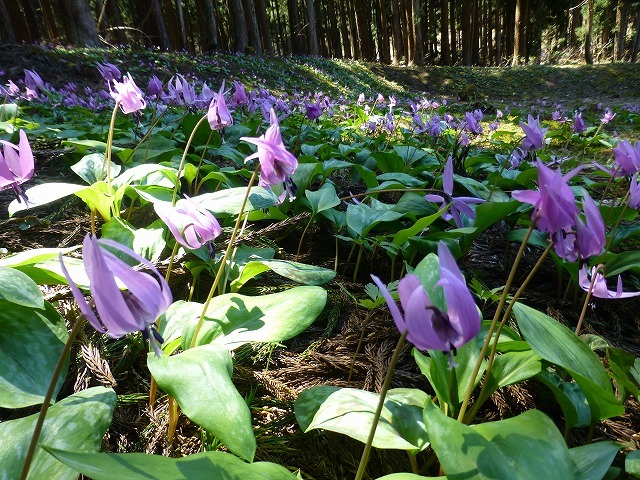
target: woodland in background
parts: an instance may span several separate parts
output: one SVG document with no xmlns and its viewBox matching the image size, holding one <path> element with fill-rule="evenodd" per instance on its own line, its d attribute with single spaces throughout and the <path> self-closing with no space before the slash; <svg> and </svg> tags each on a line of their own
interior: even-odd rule
<svg viewBox="0 0 640 480">
<path fill-rule="evenodd" d="M 0 42 L 47 42 L 89 47 L 113 46 L 207 53 L 218 50 L 263 55 L 312 55 L 380 62 L 389 64 L 498 65 L 538 62 L 545 63 L 566 63 L 582 59 L 587 63 L 607 61 L 637 61 L 640 44 L 640 1 L 618 0 L 355 0 L 0 0 Z"/>
</svg>

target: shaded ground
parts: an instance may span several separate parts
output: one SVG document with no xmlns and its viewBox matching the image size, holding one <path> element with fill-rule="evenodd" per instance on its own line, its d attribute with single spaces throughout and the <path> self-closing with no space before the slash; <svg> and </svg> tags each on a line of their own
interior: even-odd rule
<svg viewBox="0 0 640 480">
<path fill-rule="evenodd" d="M 368 281 L 369 264 L 384 272 L 386 257 L 365 258 L 359 279 L 352 283 L 353 262 L 347 263 L 348 247 L 341 248 L 339 275 L 328 287 L 329 302 L 321 317 L 305 332 L 282 347 L 254 345 L 236 351 L 235 383 L 251 405 L 258 442 L 257 460 L 271 460 L 302 471 L 305 479 L 332 480 L 354 477 L 363 444 L 330 432 L 299 432 L 293 410 L 294 399 L 305 387 L 326 384 L 379 390 L 398 334 L 388 314 L 382 309 L 364 325 L 365 313 L 356 309 L 344 291 L 360 292 Z M 281 60 L 228 55 L 195 59 L 183 56 L 118 53 L 108 52 L 108 60 L 125 65 L 141 78 L 151 71 L 166 79 L 169 74 L 190 72 L 216 86 L 223 78 L 237 78 L 276 89 L 337 92 L 356 96 L 365 87 L 414 95 L 427 91 L 428 95 L 466 96 L 465 100 L 490 99 L 533 101 L 540 97 L 577 103 L 591 101 L 613 102 L 640 101 L 640 65 L 619 64 L 567 68 L 537 66 L 497 69 L 434 67 L 417 69 L 311 59 Z M 168 443 L 165 434 L 168 422 L 166 396 L 160 395 L 153 409 L 148 407 L 149 377 L 145 361 L 146 349 L 140 340 L 108 340 L 87 329 L 79 339 L 65 389 L 67 393 L 95 385 L 115 386 L 119 394 L 118 405 L 103 447 L 108 451 L 140 451 L 177 455 L 193 453 L 214 444 L 182 415 L 174 442 Z M 59 202 L 22 219 L 0 222 L 0 246 L 10 250 L 77 245 L 88 228 L 88 215 L 75 203 Z M 5 79 L 21 77 L 23 68 L 32 68 L 58 87 L 71 80 L 81 85 L 98 85 L 102 81 L 94 67 L 104 51 L 54 52 L 35 47 L 0 46 L 0 64 L 5 70 Z M 587 315 L 587 331 L 601 335 L 614 345 L 640 355 L 640 321 L 636 315 L 638 302 L 633 300 L 599 304 Z M 487 420 L 515 415 L 533 407 L 546 411 L 563 428 L 560 410 L 541 385 L 531 382 L 496 393 L 478 417 Z M 471 254 L 460 263 L 463 270 L 478 276 L 488 289 L 502 284 L 514 252 L 491 237 L 491 232 L 477 241 Z M 523 301 L 572 326 L 578 319 L 572 301 L 557 297 L 556 272 L 550 266 L 540 272 Z M 627 405 L 627 415 L 597 425 L 595 435 L 639 447 L 640 411 L 635 400 Z M 260 232 L 260 223 L 250 226 L 256 233 L 250 242 L 276 242 L 284 248 L 283 258 L 291 258 L 304 226 L 305 220 Z M 334 243 L 330 233 L 317 226 L 304 237 L 311 243 L 300 261 L 333 268 Z M 374 451 L 368 470 L 370 478 L 411 469 L 406 454 L 395 451 Z M 59 180 L 65 168 L 56 145 L 35 145 L 40 177 Z M 393 386 L 418 387 L 432 394 L 406 347 L 394 377 Z M 271 292 L 289 287 L 278 277 L 268 275 L 259 283 L 250 284 L 248 293 Z M 175 271 L 171 285 L 177 298 L 184 292 L 190 279 L 185 272 Z M 49 298 L 61 301 L 61 308 L 74 308 L 65 289 L 48 292 Z M 354 363 L 352 381 L 347 381 L 359 338 L 364 330 L 364 341 Z M 576 429 L 569 443 L 582 444 L 588 432 Z M 529 251 L 520 271 L 527 272 L 537 255 Z M 0 210 L 5 211 L 12 194 L 0 191 Z M 206 296 L 211 280 L 199 284 L 200 301 Z M 249 74 L 257 64 L 263 67 L 259 77 Z M 491 304 L 485 306 L 484 316 L 491 318 Z M 429 456 L 425 455 L 418 460 L 422 466 Z"/>
</svg>

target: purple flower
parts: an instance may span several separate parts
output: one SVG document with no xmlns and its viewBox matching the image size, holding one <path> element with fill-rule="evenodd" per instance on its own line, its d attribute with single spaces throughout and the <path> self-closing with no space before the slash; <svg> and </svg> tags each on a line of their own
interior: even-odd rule
<svg viewBox="0 0 640 480">
<path fill-rule="evenodd" d="M 582 116 L 581 112 L 577 112 L 574 117 L 574 119 L 573 132 L 578 134 L 583 133 L 586 129 L 587 128 L 582 118 Z"/>
<path fill-rule="evenodd" d="M 213 130 L 217 130 L 224 129 L 225 127 L 233 124 L 233 119 L 227 107 L 224 97 L 224 90 L 225 82 L 223 81 L 220 91 L 214 95 L 209 106 L 208 113 L 207 115 L 210 126 Z"/>
<path fill-rule="evenodd" d="M 471 112 L 465 112 L 465 123 L 463 127 L 466 130 L 471 133 L 480 134 L 483 130 L 482 126 L 478 122 L 476 116 Z"/>
<path fill-rule="evenodd" d="M 525 151 L 532 151 L 541 148 L 544 144 L 544 139 L 547 129 L 543 129 L 540 124 L 539 117 L 533 118 L 532 114 L 528 114 L 528 123 L 520 122 L 521 127 L 525 133 L 525 137 L 522 142 L 521 148 Z"/>
<path fill-rule="evenodd" d="M 596 275 L 592 291 L 592 295 L 597 298 L 612 299 L 627 298 L 640 296 L 640 292 L 623 292 L 623 287 L 621 277 L 619 274 L 618 278 L 616 291 L 608 290 L 606 280 L 602 274 L 597 271 L 597 267 L 592 267 L 590 278 Z M 579 285 L 583 290 L 588 291 L 590 287 L 591 281 L 588 274 L 586 265 L 583 265 L 579 272 Z"/>
<path fill-rule="evenodd" d="M 110 83 L 109 86 L 110 94 L 115 101 L 120 104 L 123 113 L 127 114 L 146 108 L 146 102 L 143 97 L 142 91 L 137 87 L 130 74 L 129 73 L 123 77 L 123 82 L 113 81 L 113 91 Z"/>
<path fill-rule="evenodd" d="M 601 119 L 600 118 L 601 123 L 605 124 L 610 122 L 616 115 L 616 114 L 612 112 L 609 108 L 606 108 L 604 113 Z"/>
<path fill-rule="evenodd" d="M 309 120 L 314 120 L 318 118 L 323 114 L 322 109 L 318 104 L 314 103 L 307 103 L 305 106 L 306 111 L 306 115 Z"/>
<path fill-rule="evenodd" d="M 583 199 L 583 207 L 585 214 L 586 223 L 579 218 L 577 219 L 576 230 L 577 243 L 580 256 L 583 259 L 600 254 L 606 242 L 604 221 L 597 206 L 591 197 L 585 191 Z"/>
<path fill-rule="evenodd" d="M 163 83 L 159 80 L 157 76 L 153 75 L 150 80 L 148 84 L 147 91 L 147 95 L 150 97 L 158 97 L 162 94 L 163 90 Z"/>
<path fill-rule="evenodd" d="M 25 75 L 24 82 L 26 87 L 31 90 L 35 91 L 39 89 L 44 89 L 44 83 L 42 79 L 39 74 L 32 70 L 28 70 L 24 70 Z"/>
<path fill-rule="evenodd" d="M 169 93 L 164 97 L 165 100 L 172 101 L 179 105 L 191 106 L 197 100 L 194 86 L 190 85 L 182 75 L 178 74 L 171 78 L 168 84 L 168 89 Z"/>
<path fill-rule="evenodd" d="M 136 331 L 142 331 L 144 336 L 149 338 L 156 354 L 161 355 L 155 340 L 163 341 L 152 327 L 157 318 L 165 312 L 172 302 L 172 295 L 168 284 L 152 264 L 128 248 L 110 240 L 100 240 L 88 233 L 84 238 L 82 254 L 85 268 L 90 284 L 90 289 L 93 299 L 91 307 L 86 301 L 83 294 L 71 278 L 64 264 L 61 253 L 59 257 L 61 267 L 81 312 L 98 332 L 105 333 L 114 339 Z M 143 264 L 152 273 L 147 273 L 135 270 L 115 255 L 101 246 L 116 250 Z M 124 286 L 126 290 L 121 290 L 117 280 Z M 92 306 L 95 306 L 96 315 Z"/>
<path fill-rule="evenodd" d="M 24 200 L 27 204 L 28 198 L 21 184 L 28 180 L 33 176 L 34 170 L 34 160 L 31 148 L 24 130 L 20 130 L 19 135 L 19 146 L 2 140 L 4 155 L 0 154 L 0 190 L 11 188 L 14 192 L 18 201 Z"/>
<path fill-rule="evenodd" d="M 10 96 L 15 96 L 19 94 L 20 92 L 20 88 L 11 80 L 10 79 L 7 85 L 8 89 L 7 90 L 7 94 Z"/>
<path fill-rule="evenodd" d="M 241 137 L 240 139 L 256 145 L 257 151 L 245 159 L 245 162 L 255 158 L 259 159 L 261 169 L 260 174 L 259 186 L 268 187 L 275 185 L 284 184 L 284 192 L 279 198 L 282 203 L 287 194 L 291 200 L 295 199 L 295 185 L 290 177 L 295 171 L 298 165 L 297 158 L 286 150 L 282 140 L 280 127 L 276 113 L 272 108 L 270 111 L 270 126 L 264 134 L 258 138 L 246 137 Z"/>
<path fill-rule="evenodd" d="M 215 239 L 221 232 L 221 228 L 217 220 L 209 211 L 202 207 L 193 200 L 188 197 L 177 201 L 175 207 L 169 202 L 158 202 L 154 203 L 154 208 L 159 217 L 164 221 L 178 243 L 189 249 L 195 250 Z"/>
<path fill-rule="evenodd" d="M 105 81 L 109 82 L 120 79 L 122 75 L 119 69 L 114 65 L 110 63 L 97 63 L 97 67 L 100 73 L 105 80 Z"/>
<path fill-rule="evenodd" d="M 244 105 L 248 105 L 249 101 L 246 93 L 244 84 L 236 81 L 233 81 L 235 89 L 234 93 L 230 100 L 229 104 L 234 107 Z"/>
<path fill-rule="evenodd" d="M 636 210 L 640 208 L 640 183 L 637 179 L 638 174 L 636 173 L 632 176 L 631 180 L 629 194 L 629 206 Z"/>
<path fill-rule="evenodd" d="M 402 314 L 386 287 L 376 276 L 372 277 L 385 299 L 399 332 L 407 331 L 407 339 L 420 350 L 435 350 L 450 352 L 462 346 L 476 336 L 480 330 L 481 320 L 472 296 L 467 287 L 465 280 L 448 248 L 441 242 L 438 246 L 438 254 L 440 266 L 440 279 L 434 286 L 442 288 L 446 302 L 446 311 L 442 311 L 432 303 L 430 298 L 417 276 L 408 273 L 398 284 L 398 291 L 403 312 Z"/>
<path fill-rule="evenodd" d="M 465 227 L 460 214 L 465 215 L 472 220 L 475 219 L 475 211 L 468 205 L 483 203 L 485 200 L 474 197 L 452 197 L 454 184 L 453 179 L 453 168 L 452 157 L 449 156 L 444 168 L 443 179 L 443 186 L 444 196 L 435 194 L 428 194 L 424 196 L 425 200 L 432 202 L 439 203 L 441 208 L 448 204 L 448 212 L 442 217 L 446 220 L 453 219 L 458 228 Z"/>
<path fill-rule="evenodd" d="M 559 169 L 555 171 L 546 166 L 538 159 L 538 190 L 512 191 L 512 197 L 522 202 L 534 205 L 534 209 L 531 217 L 533 221 L 537 221 L 537 226 L 539 230 L 552 234 L 557 231 L 572 227 L 579 212 L 578 208 L 575 204 L 575 197 L 567 182 L 580 171 L 581 167 L 575 169 L 563 176 Z"/>
<path fill-rule="evenodd" d="M 620 140 L 613 150 L 615 167 L 614 166 L 614 171 L 616 177 L 627 175 L 632 175 L 640 171 L 640 143 L 636 141 L 633 146 L 626 140 Z"/>
</svg>

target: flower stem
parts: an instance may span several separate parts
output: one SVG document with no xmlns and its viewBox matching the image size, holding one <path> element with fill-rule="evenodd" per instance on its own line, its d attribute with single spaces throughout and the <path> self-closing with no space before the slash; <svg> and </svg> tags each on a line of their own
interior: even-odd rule
<svg viewBox="0 0 640 480">
<path fill-rule="evenodd" d="M 195 346 L 199 332 L 204 322 L 204 318 L 206 314 L 207 310 L 224 272 L 226 263 L 234 244 L 242 219 L 245 207 L 249 197 L 251 189 L 258 175 L 260 168 L 261 167 L 257 166 L 251 177 L 239 212 L 236 221 L 235 225 L 228 243 L 228 245 L 221 262 L 215 278 L 204 304 L 203 309 L 197 324 L 190 344 L 190 348 L 196 347 Z"/>
<path fill-rule="evenodd" d="M 110 195 L 111 189 L 111 158 L 113 139 L 113 134 L 115 126 L 115 121 L 120 102 L 116 102 L 112 113 L 108 135 L 107 143 L 106 147 L 105 156 L 102 168 L 102 176 L 104 173 L 106 164 L 106 173 L 107 191 Z"/>
<path fill-rule="evenodd" d="M 400 337 L 393 353 L 385 378 L 380 394 L 380 396 L 374 416 L 369 434 L 359 465 L 355 480 L 361 480 L 363 477 L 369 457 L 373 441 L 384 403 L 386 394 L 390 386 L 393 375 L 393 373 L 408 332 L 405 330 Z"/>
<path fill-rule="evenodd" d="M 351 362 L 349 374 L 348 376 L 347 383 L 350 384 L 352 377 L 355 364 L 356 358 L 362 345 L 365 333 L 365 330 L 371 315 L 372 310 L 368 310 L 365 318 L 363 322 L 360 337 L 355 351 Z"/>
<path fill-rule="evenodd" d="M 44 398 L 43 402 L 29 446 L 20 476 L 20 480 L 26 480 L 29 472 L 30 466 L 34 457 L 36 447 L 39 439 L 49 406 L 53 397 L 57 382 L 63 367 L 65 360 L 69 353 L 77 335 L 83 325 L 84 317 L 80 314 L 76 319 L 68 338 L 59 357 L 54 370 L 50 384 Z"/>
<path fill-rule="evenodd" d="M 581 329 L 586 313 L 588 305 L 592 295 L 594 285 L 597 277 L 597 274 L 601 269 L 603 277 L 606 277 L 606 268 L 604 264 L 599 264 L 596 268 L 595 272 L 593 272 L 590 284 L 589 289 L 586 294 L 586 296 L 576 329 L 574 334 L 578 335 Z"/>
<path fill-rule="evenodd" d="M 295 258 L 296 263 L 297 262 L 299 257 L 304 237 L 313 219 L 313 215 L 309 217 L 309 221 L 306 225 L 301 235 L 298 247 Z"/>
<path fill-rule="evenodd" d="M 505 304 L 508 293 L 511 287 L 519 264 L 527 244 L 529 238 L 533 231 L 536 222 L 532 221 L 531 225 L 527 231 L 518 251 L 515 258 L 493 318 L 477 361 L 469 381 L 457 419 L 461 422 L 464 418 L 474 386 L 476 378 L 479 372 L 488 349 L 490 342 Z"/>
<path fill-rule="evenodd" d="M 207 119 L 207 115 L 204 115 L 196 124 L 192 131 L 190 136 L 185 147 L 177 173 L 176 181 L 174 187 L 172 199 L 172 204 L 175 205 L 177 200 L 177 192 L 180 179 L 180 174 L 182 173 L 188 152 L 188 150 L 199 127 Z"/>
</svg>

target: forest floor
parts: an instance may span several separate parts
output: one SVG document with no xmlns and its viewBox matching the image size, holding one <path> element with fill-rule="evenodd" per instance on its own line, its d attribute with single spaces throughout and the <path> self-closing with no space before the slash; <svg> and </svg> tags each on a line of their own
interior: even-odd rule
<svg viewBox="0 0 640 480">
<path fill-rule="evenodd" d="M 251 86 L 283 91 L 320 91 L 354 97 L 363 89 L 410 98 L 424 96 L 489 105 L 500 102 L 532 103 L 543 101 L 574 105 L 602 103 L 606 106 L 640 102 L 640 65 L 623 63 L 564 67 L 533 65 L 514 68 L 399 67 L 302 57 L 288 60 L 230 55 L 199 57 L 163 53 L 49 49 L 33 46 L 0 45 L 0 80 L 22 77 L 24 68 L 36 70 L 45 81 L 60 87 L 70 80 L 79 86 L 100 84 L 102 80 L 94 66 L 97 61 L 110 61 L 142 79 L 156 73 L 164 82 L 174 73 L 196 76 L 216 89 L 222 81 L 241 80 Z M 256 459 L 272 461 L 293 468 L 301 468 L 305 479 L 330 480 L 354 478 L 363 445 L 347 437 L 329 432 L 313 431 L 304 435 L 297 426 L 292 404 L 300 391 L 311 386 L 325 384 L 379 390 L 398 334 L 388 315 L 380 311 L 364 324 L 365 313 L 357 309 L 345 291 L 361 291 L 368 280 L 368 267 L 355 281 L 351 278 L 355 261 L 346 261 L 350 250 L 343 248 L 337 278 L 327 286 L 330 301 L 320 318 L 304 333 L 283 345 L 245 346 L 235 353 L 234 381 L 251 406 L 258 443 Z M 144 346 L 121 357 L 123 342 L 105 342 L 87 329 L 78 342 L 84 347 L 76 352 L 67 390 L 95 385 L 117 386 L 120 400 L 103 446 L 108 452 L 138 451 L 176 455 L 192 454 L 213 441 L 182 416 L 174 442 L 167 441 L 167 397 L 162 397 L 151 410 L 147 404 L 148 380 Z M 45 222 L 37 216 L 0 223 L 0 246 L 12 251 L 31 248 L 79 245 L 90 221 L 81 205 L 72 202 L 62 209 L 58 203 Z M 637 315 L 638 302 L 632 300 L 600 305 L 588 313 L 586 332 L 602 336 L 611 343 L 640 356 L 640 320 Z M 497 392 L 479 414 L 481 421 L 513 416 L 533 407 L 545 411 L 562 427 L 561 413 L 554 400 L 539 385 L 529 383 Z M 488 236 L 480 239 L 462 266 L 466 271 L 481 272 L 488 288 L 499 287 L 516 252 L 510 245 Z M 541 270 L 525 301 L 569 325 L 576 322 L 572 301 L 558 297 L 553 264 Z M 639 447 L 640 409 L 632 399 L 625 415 L 596 425 L 595 435 Z M 313 241 L 299 261 L 333 269 L 334 241 L 331 232 L 317 228 L 305 236 Z M 404 452 L 375 450 L 367 472 L 373 478 L 396 471 L 410 471 L 409 459 Z M 299 221 L 258 236 L 259 241 L 276 242 L 282 250 L 282 258 L 293 258 L 305 221 Z M 406 347 L 393 379 L 393 386 L 429 388 Z M 38 175 L 58 179 L 63 169 L 59 145 L 39 145 L 38 158 L 45 158 Z M 259 292 L 283 287 L 280 278 L 266 274 L 266 280 L 254 287 Z M 172 286 L 175 292 L 187 288 L 188 274 L 176 271 Z M 570 443 L 582 444 L 588 429 L 574 429 Z M 364 344 L 352 366 L 352 359 L 362 332 Z M 522 271 L 527 271 L 536 259 L 525 257 Z M 200 299 L 205 297 L 211 283 L 202 282 Z M 8 195 L 1 195 L 0 206 L 5 212 Z M 488 301 L 483 315 L 490 318 L 492 306 Z M 380 261 L 379 257 L 365 258 L 363 265 Z M 346 380 L 353 367 L 352 381 Z"/>
</svg>

